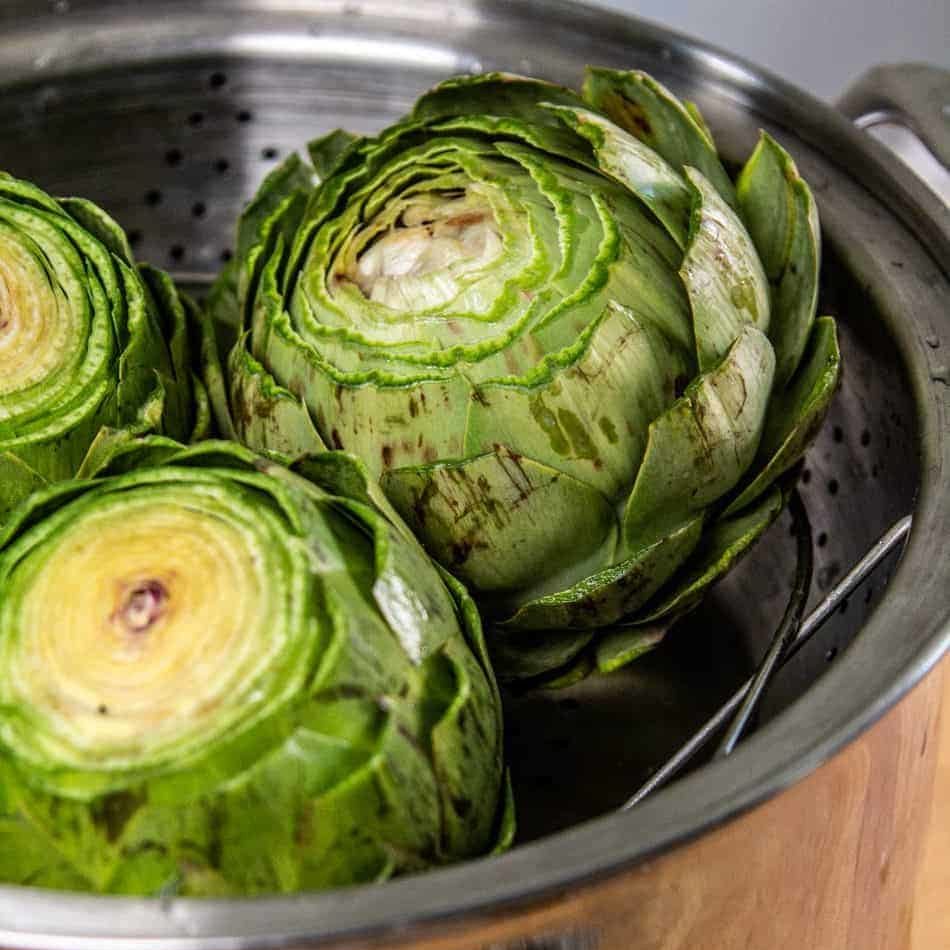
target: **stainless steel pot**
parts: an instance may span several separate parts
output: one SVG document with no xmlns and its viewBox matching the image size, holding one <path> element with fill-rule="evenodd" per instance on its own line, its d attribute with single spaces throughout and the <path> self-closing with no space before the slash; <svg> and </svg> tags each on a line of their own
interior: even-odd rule
<svg viewBox="0 0 950 950">
<path fill-rule="evenodd" d="M 777 136 L 795 156 L 820 205 L 826 247 L 822 306 L 839 316 L 845 361 L 844 382 L 826 427 L 808 457 L 801 488 L 815 528 L 818 600 L 891 523 L 912 511 L 913 529 L 900 563 L 889 557 L 781 672 L 768 691 L 757 730 L 727 759 L 708 763 L 624 813 L 617 806 L 735 689 L 764 650 L 784 606 L 794 547 L 783 520 L 668 645 L 622 674 L 586 681 L 566 691 L 508 696 L 509 743 L 521 818 L 521 845 L 503 856 L 371 887 L 288 898 L 222 901 L 104 898 L 0 887 L 0 945 L 23 948 L 209 948 L 410 939 L 420 926 L 437 935 L 442 921 L 483 921 L 620 871 L 708 831 L 801 779 L 870 726 L 929 670 L 950 644 L 950 233 L 950 210 L 899 161 L 841 113 L 743 61 L 655 26 L 566 2 L 479 0 L 255 0 L 135 3 L 112 0 L 7 1 L 0 11 L 0 167 L 61 193 L 83 194 L 107 206 L 130 231 L 138 255 L 174 270 L 198 288 L 228 254 L 236 213 L 276 158 L 335 125 L 373 131 L 406 110 L 420 90 L 451 73 L 505 68 L 576 84 L 586 63 L 642 67 L 700 105 L 726 158 L 737 161 L 751 150 L 759 126 Z M 933 102 L 889 73 L 854 91 L 845 104 L 877 121 L 908 113 L 927 130 L 932 152 L 946 160 L 946 75 Z M 588 948 L 588 935 L 568 935 L 517 947 Z"/>
</svg>

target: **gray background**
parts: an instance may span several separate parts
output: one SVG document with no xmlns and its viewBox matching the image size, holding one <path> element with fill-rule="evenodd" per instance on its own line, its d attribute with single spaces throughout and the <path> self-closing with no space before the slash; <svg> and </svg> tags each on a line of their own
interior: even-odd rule
<svg viewBox="0 0 950 950">
<path fill-rule="evenodd" d="M 739 54 L 826 99 L 834 99 L 869 66 L 885 62 L 924 61 L 950 69 L 950 0 L 739 0 L 597 0 L 602 5 L 652 20 Z"/>
</svg>

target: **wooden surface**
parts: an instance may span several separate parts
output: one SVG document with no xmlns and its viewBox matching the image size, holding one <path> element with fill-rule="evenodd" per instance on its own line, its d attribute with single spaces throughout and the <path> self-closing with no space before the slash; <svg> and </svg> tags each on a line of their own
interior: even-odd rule
<svg viewBox="0 0 950 950">
<path fill-rule="evenodd" d="M 942 683 L 940 671 L 930 676 L 869 732 L 802 782 L 733 823 L 667 855 L 598 884 L 577 889 L 541 905 L 487 919 L 461 920 L 432 931 L 417 931 L 397 941 L 371 945 L 419 950 L 742 950 L 779 947 L 806 950 L 910 950 L 912 930 L 918 939 L 911 950 L 940 950 L 950 946 L 945 922 L 948 866 L 939 860 L 930 867 L 914 923 L 914 896 L 930 818 Z M 931 837 L 932 853 L 940 860 L 950 852 Z M 347 950 L 371 946 L 360 942 L 347 944 Z"/>
<path fill-rule="evenodd" d="M 919 877 L 914 912 L 912 950 L 943 950 L 950 947 L 950 667 L 946 659 L 943 663 L 943 702 L 940 720 L 936 772 L 930 828 L 927 834 L 923 862 Z"/>
</svg>

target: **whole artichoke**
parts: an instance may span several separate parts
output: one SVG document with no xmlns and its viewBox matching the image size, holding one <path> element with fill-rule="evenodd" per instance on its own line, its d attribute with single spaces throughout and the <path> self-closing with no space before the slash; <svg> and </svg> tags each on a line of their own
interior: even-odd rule
<svg viewBox="0 0 950 950">
<path fill-rule="evenodd" d="M 179 297 L 166 274 L 148 267 L 136 268 L 124 232 L 101 209 L 83 199 L 53 199 L 33 185 L 0 173 L 0 520 L 33 489 L 80 473 L 94 444 L 93 456 L 107 445 L 145 432 L 160 432 L 183 441 L 207 435 L 210 417 L 204 386 L 193 372 L 190 305 Z"/>
<path fill-rule="evenodd" d="M 459 583 L 439 573 L 354 459 L 339 452 L 302 459 L 295 474 L 232 443 L 206 442 L 187 450 L 159 436 L 115 446 L 96 479 L 60 483 L 35 493 L 0 529 L 0 882 L 111 893 L 213 895 L 292 891 L 367 881 L 484 852 L 510 835 L 510 812 L 498 815 L 502 780 L 500 703 L 487 662 L 477 612 Z"/>
<path fill-rule="evenodd" d="M 643 73 L 590 69 L 581 95 L 546 82 L 498 74 L 449 80 L 422 97 L 406 119 L 371 139 L 335 132 L 310 144 L 311 166 L 293 157 L 268 178 L 240 222 L 237 258 L 215 289 L 213 315 L 237 337 L 213 396 L 223 428 L 250 445 L 294 456 L 326 445 L 357 453 L 431 554 L 470 587 L 494 623 L 492 641 L 502 675 L 531 676 L 578 663 L 612 670 L 654 644 L 671 620 L 693 605 L 777 516 L 785 500 L 776 480 L 798 460 L 822 419 L 837 382 L 839 359 L 834 321 L 816 318 L 820 235 L 814 200 L 788 154 L 765 133 L 733 186 L 699 112 Z"/>
</svg>

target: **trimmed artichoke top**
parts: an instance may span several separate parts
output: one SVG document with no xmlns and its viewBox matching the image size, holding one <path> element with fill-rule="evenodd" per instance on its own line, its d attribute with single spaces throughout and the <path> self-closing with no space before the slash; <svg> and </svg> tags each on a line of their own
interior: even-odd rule
<svg viewBox="0 0 950 950">
<path fill-rule="evenodd" d="M 189 324 L 192 315 L 165 273 L 148 267 L 136 268 L 125 234 L 100 208 L 83 199 L 53 199 L 33 185 L 0 173 L 0 519 L 33 489 L 80 473 L 91 446 L 147 432 L 162 432 L 183 441 L 207 436 L 210 417 L 204 387 L 193 370 Z"/>
<path fill-rule="evenodd" d="M 590 69 L 581 95 L 549 83 L 500 73 L 449 80 L 422 97 L 407 118 L 371 139 L 335 132 L 310 144 L 311 166 L 293 156 L 268 178 L 240 221 L 237 257 L 215 290 L 213 314 L 237 335 L 222 377 L 213 377 L 213 399 L 221 427 L 253 447 L 293 456 L 328 445 L 357 453 L 434 557 L 468 584 L 493 619 L 497 655 L 515 676 L 542 673 L 582 655 L 609 670 L 656 642 L 655 629 L 692 605 L 782 510 L 783 496 L 775 481 L 798 460 L 823 417 L 837 381 L 839 357 L 833 320 L 815 320 L 820 247 L 816 205 L 790 157 L 765 133 L 734 185 L 697 110 L 643 73 Z M 620 621 L 623 630 L 594 634 Z"/>
<path fill-rule="evenodd" d="M 357 461 L 339 452 L 302 459 L 295 474 L 232 443 L 207 442 L 189 450 L 154 436 L 116 446 L 97 478 L 46 487 L 17 509 L 0 536 L 0 881 L 110 893 L 215 895 L 305 890 L 371 880 L 486 852 L 510 827 L 497 828 L 502 776 L 500 705 L 475 610 L 460 584 L 439 574 Z"/>
</svg>

